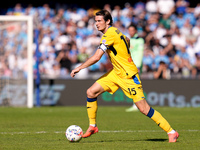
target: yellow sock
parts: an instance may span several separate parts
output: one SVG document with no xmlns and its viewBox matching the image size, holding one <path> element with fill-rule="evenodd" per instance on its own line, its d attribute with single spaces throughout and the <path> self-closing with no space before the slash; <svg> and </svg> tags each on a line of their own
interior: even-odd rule
<svg viewBox="0 0 200 150">
<path fill-rule="evenodd" d="M 89 120 L 89 124 L 96 124 L 96 115 L 98 106 L 97 105 L 97 101 L 89 102 L 87 100 L 87 111 Z"/>
<path fill-rule="evenodd" d="M 168 133 L 172 131 L 172 129 L 170 125 L 166 119 L 157 111 L 152 108 L 150 108 L 150 110 L 147 116 L 151 118 L 156 124 L 166 132 Z"/>
</svg>

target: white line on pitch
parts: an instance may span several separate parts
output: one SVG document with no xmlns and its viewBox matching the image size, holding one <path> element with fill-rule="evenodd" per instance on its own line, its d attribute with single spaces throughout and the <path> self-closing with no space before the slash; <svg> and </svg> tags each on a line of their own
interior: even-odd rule
<svg viewBox="0 0 200 150">
<path fill-rule="evenodd" d="M 146 132 L 146 133 L 151 132 L 164 132 L 161 130 L 112 130 L 114 131 L 109 130 L 111 131 L 101 130 L 98 132 L 105 133 L 120 133 L 124 132 L 129 133 Z M 0 132 L 0 134 L 12 134 L 10 135 L 19 134 L 40 134 L 51 133 L 53 132 L 42 131 L 39 131 L 35 132 Z M 187 130 L 180 130 L 178 131 L 187 132 L 199 132 L 200 130 L 195 130 L 189 129 Z M 61 133 L 65 133 L 65 131 L 55 131 L 52 133 L 58 133 L 56 134 Z"/>
</svg>

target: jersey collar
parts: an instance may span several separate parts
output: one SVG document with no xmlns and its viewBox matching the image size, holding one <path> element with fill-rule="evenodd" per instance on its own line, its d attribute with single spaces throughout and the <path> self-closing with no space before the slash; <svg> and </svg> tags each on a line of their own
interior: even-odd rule
<svg viewBox="0 0 200 150">
<path fill-rule="evenodd" d="M 104 34 L 107 32 L 110 27 L 113 27 L 110 25 L 107 30 Z"/>
</svg>

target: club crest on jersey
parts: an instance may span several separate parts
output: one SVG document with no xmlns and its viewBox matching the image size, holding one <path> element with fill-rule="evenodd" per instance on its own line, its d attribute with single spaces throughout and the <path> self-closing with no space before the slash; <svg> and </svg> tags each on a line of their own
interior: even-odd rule
<svg viewBox="0 0 200 150">
<path fill-rule="evenodd" d="M 106 41 L 105 38 L 104 40 L 103 38 L 102 43 L 104 43 L 105 45 Z"/>
</svg>

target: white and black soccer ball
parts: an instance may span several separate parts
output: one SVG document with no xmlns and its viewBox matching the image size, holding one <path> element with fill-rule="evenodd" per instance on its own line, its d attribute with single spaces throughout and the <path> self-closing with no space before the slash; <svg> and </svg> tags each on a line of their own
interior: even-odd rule
<svg viewBox="0 0 200 150">
<path fill-rule="evenodd" d="M 82 136 L 81 136 L 83 133 L 82 128 L 80 126 L 76 125 L 72 125 L 68 127 L 66 131 L 66 138 L 71 142 L 77 142 L 81 140 Z"/>
</svg>

